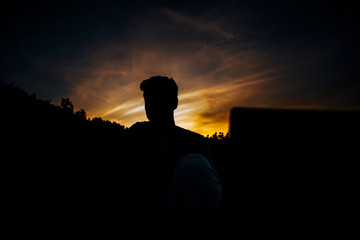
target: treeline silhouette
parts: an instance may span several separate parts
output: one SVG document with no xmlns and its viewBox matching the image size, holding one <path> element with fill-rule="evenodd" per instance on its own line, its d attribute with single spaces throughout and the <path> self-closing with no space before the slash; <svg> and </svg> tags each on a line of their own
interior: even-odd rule
<svg viewBox="0 0 360 240">
<path fill-rule="evenodd" d="M 126 196 L 122 195 L 131 183 L 127 183 L 129 176 L 129 163 L 126 158 L 122 147 L 127 128 L 121 124 L 97 118 L 89 119 L 83 109 L 76 111 L 69 98 L 62 98 L 59 106 L 53 104 L 49 101 L 39 99 L 34 95 L 30 95 L 20 88 L 0 82 L 1 130 L 1 156 L 6 174 L 6 198 L 8 202 L 8 209 L 14 218 L 28 219 L 26 218 L 57 216 L 61 217 L 77 215 L 84 219 L 91 216 L 105 216 L 124 210 Z M 222 161 L 226 154 L 230 139 L 230 134 L 216 133 L 211 136 L 207 136 L 213 155 L 214 161 L 219 173 L 223 172 L 224 163 Z"/>
</svg>

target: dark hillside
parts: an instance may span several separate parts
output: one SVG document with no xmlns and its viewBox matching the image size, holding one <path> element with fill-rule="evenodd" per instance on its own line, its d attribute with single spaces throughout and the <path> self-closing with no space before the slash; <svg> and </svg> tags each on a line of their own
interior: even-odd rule
<svg viewBox="0 0 360 240">
<path fill-rule="evenodd" d="M 68 98 L 63 98 L 59 106 L 37 98 L 35 95 L 29 95 L 22 89 L 0 82 L 1 134 L 1 161 L 5 171 L 7 208 L 12 218 L 18 220 L 22 218 L 26 225 L 34 221 L 42 224 L 51 220 L 70 222 L 80 221 L 84 224 L 115 224 L 111 220 L 115 215 L 120 222 L 132 215 L 128 211 L 129 203 L 124 193 L 134 191 L 131 187 L 129 168 L 122 145 L 127 128 L 115 122 L 105 121 L 100 118 L 88 119 L 84 110 L 74 111 L 74 106 Z M 225 136 L 221 133 L 208 138 L 216 168 L 224 181 L 224 160 L 229 159 L 229 135 Z"/>
<path fill-rule="evenodd" d="M 114 122 L 104 121 L 100 118 L 87 119 L 84 109 L 74 112 L 72 104 L 69 99 L 62 99 L 61 106 L 56 106 L 46 101 L 37 99 L 35 95 L 30 96 L 19 88 L 0 83 L 1 131 L 1 157 L 5 172 L 6 186 L 6 193 L 10 211 L 13 217 L 30 217 L 46 215 L 65 215 L 70 213 L 101 212 L 105 205 L 102 204 L 103 199 L 111 199 L 112 189 L 119 174 L 115 174 L 120 165 L 124 164 L 120 150 L 125 127 Z"/>
</svg>

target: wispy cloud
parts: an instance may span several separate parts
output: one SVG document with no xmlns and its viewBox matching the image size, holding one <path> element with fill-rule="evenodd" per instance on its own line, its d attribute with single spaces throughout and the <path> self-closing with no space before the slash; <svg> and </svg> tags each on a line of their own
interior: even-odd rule
<svg viewBox="0 0 360 240">
<path fill-rule="evenodd" d="M 180 14 L 177 12 L 167 9 L 162 9 L 162 12 L 171 19 L 176 22 L 179 23 L 185 24 L 193 28 L 198 31 L 201 31 L 210 33 L 216 35 L 218 35 L 227 39 L 236 39 L 235 35 L 230 32 L 225 31 L 224 29 L 213 21 L 206 21 L 193 18 Z"/>
<path fill-rule="evenodd" d="M 162 75 L 173 77 L 177 82 L 180 88 L 179 97 L 179 106 L 175 113 L 176 124 L 203 134 L 211 134 L 216 131 L 228 132 L 229 111 L 234 106 L 259 106 L 280 107 L 305 105 L 294 97 L 304 83 L 292 70 L 297 69 L 293 62 L 281 62 L 277 53 L 272 50 L 264 48 L 261 42 L 251 41 L 243 41 L 235 36 L 246 33 L 237 32 L 239 28 L 231 30 L 222 27 L 222 19 L 211 19 L 206 21 L 200 16 L 194 17 L 176 11 L 165 9 L 151 9 L 150 13 L 141 17 L 137 16 L 129 25 L 128 32 L 121 38 L 99 40 L 85 47 L 82 54 L 70 61 L 65 61 L 54 64 L 55 68 L 63 77 L 72 93 L 70 97 L 76 106 L 86 109 L 89 116 L 94 118 L 98 116 L 130 126 L 135 122 L 146 120 L 141 91 L 138 86 L 142 80 L 154 75 Z M 206 33 L 212 36 L 202 37 L 200 33 Z M 291 82 L 289 76 L 296 80 Z"/>
<path fill-rule="evenodd" d="M 164 31 L 173 31 L 173 29 L 165 29 L 167 25 L 161 26 L 155 26 L 143 19 L 146 29 L 142 28 L 142 22 L 137 22 L 138 30 L 131 29 L 131 42 L 117 41 L 99 42 L 85 48 L 83 55 L 76 60 L 62 65 L 65 77 L 73 91 L 72 98 L 75 104 L 87 109 L 89 115 L 93 117 L 98 116 L 129 126 L 135 122 L 146 120 L 141 93 L 138 87 L 140 81 L 153 75 L 166 75 L 172 77 L 178 82 L 180 89 L 179 106 L 175 113 L 176 124 L 204 134 L 216 131 L 227 131 L 228 125 L 227 116 L 231 106 L 241 103 L 241 99 L 251 98 L 251 93 L 244 93 L 243 89 L 250 88 L 255 92 L 255 87 L 265 81 L 271 81 L 266 76 L 278 70 L 270 70 L 259 73 L 254 72 L 260 68 L 261 58 L 265 53 L 259 52 L 255 49 L 235 50 L 233 45 L 219 45 L 219 37 L 226 41 L 234 38 L 233 34 L 224 31 L 214 22 L 202 22 L 173 11 L 161 9 L 156 13 L 169 19 L 175 24 L 178 24 L 195 32 L 207 32 L 216 35 L 216 39 L 209 39 L 208 41 L 199 43 L 196 38 L 169 44 L 159 36 L 148 32 L 150 26 L 156 33 L 160 27 Z"/>
</svg>

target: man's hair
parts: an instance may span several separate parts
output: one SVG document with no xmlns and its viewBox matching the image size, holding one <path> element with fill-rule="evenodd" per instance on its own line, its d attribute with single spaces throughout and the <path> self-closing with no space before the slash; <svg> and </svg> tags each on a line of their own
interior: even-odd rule
<svg viewBox="0 0 360 240">
<path fill-rule="evenodd" d="M 176 83 L 173 78 L 169 78 L 164 76 L 154 76 L 142 81 L 140 85 L 140 90 L 144 92 L 144 94 L 154 92 L 159 92 L 165 96 L 171 97 L 175 97 L 176 99 L 178 92 L 178 87 Z"/>
</svg>

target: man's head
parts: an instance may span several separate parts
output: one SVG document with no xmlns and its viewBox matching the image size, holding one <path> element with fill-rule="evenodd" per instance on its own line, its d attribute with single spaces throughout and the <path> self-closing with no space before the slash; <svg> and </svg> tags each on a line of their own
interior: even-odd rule
<svg viewBox="0 0 360 240">
<path fill-rule="evenodd" d="M 142 81 L 140 88 L 143 92 L 145 102 L 145 106 L 146 114 L 150 122 L 157 123 L 162 123 L 167 122 L 171 120 L 171 118 L 173 122 L 173 111 L 177 108 L 178 102 L 177 93 L 178 95 L 178 87 L 175 81 L 171 78 L 160 76 L 154 76 L 150 78 Z"/>
</svg>

